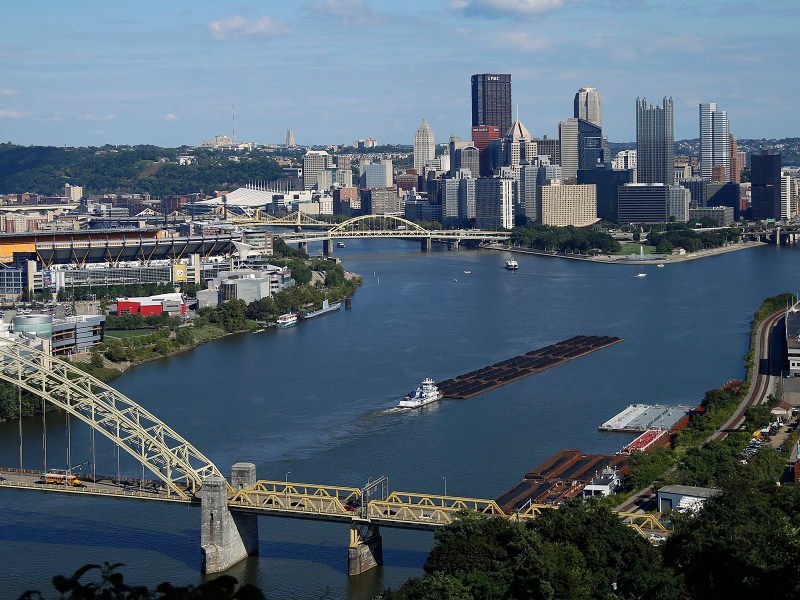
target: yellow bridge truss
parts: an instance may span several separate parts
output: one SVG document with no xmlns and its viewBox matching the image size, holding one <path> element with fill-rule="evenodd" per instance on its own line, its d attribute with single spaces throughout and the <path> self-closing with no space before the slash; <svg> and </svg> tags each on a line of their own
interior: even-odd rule
<svg viewBox="0 0 800 600">
<path fill-rule="evenodd" d="M 0 379 L 12 383 L 69 413 L 106 437 L 164 482 L 168 499 L 192 501 L 207 476 L 223 476 L 213 463 L 172 429 L 146 410 L 113 388 L 66 362 L 24 345 L 4 339 L 0 344 Z M 532 519 L 558 506 L 533 503 L 511 514 L 506 514 L 494 500 L 404 492 L 389 492 L 385 499 L 364 498 L 359 488 L 278 481 L 259 480 L 251 487 L 235 491 L 230 488 L 229 505 L 230 509 L 286 516 L 364 522 L 401 527 L 429 527 L 450 524 L 456 513 L 463 510 L 515 520 Z M 645 537 L 648 531 L 667 532 L 666 528 L 652 514 L 619 512 L 618 518 Z M 118 490 L 74 489 L 75 493 L 86 493 L 119 496 Z M 29 484 L 7 483 L 11 486 L 34 487 Z M 54 486 L 36 485 L 43 489 Z"/>
<path fill-rule="evenodd" d="M 222 476 L 215 465 L 181 436 L 149 412 L 113 388 L 66 362 L 19 343 L 3 340 L 0 344 L 0 379 L 12 383 L 69 413 L 111 440 L 164 482 L 169 494 L 188 501 L 200 489 L 203 479 L 210 476 Z"/>
</svg>

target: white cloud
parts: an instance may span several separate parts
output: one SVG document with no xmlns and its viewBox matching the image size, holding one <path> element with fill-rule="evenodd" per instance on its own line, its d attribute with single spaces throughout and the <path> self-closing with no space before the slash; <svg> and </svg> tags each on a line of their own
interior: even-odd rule
<svg viewBox="0 0 800 600">
<path fill-rule="evenodd" d="M 80 116 L 79 119 L 83 121 L 111 121 L 116 120 L 116 115 L 108 113 L 110 114 L 103 115 L 85 114 Z"/>
<path fill-rule="evenodd" d="M 262 37 L 271 37 L 285 32 L 286 29 L 284 25 L 267 16 L 251 19 L 238 15 L 228 17 L 209 22 L 208 25 L 209 32 L 214 39 L 222 41 Z"/>
<path fill-rule="evenodd" d="M 451 0 L 451 7 L 469 16 L 499 17 L 530 17 L 561 8 L 565 0 Z"/>
<path fill-rule="evenodd" d="M 174 121 L 178 120 L 178 117 L 173 113 L 166 113 L 162 118 L 162 120 L 167 121 Z"/>
<path fill-rule="evenodd" d="M 7 89 L 0 89 L 0 96 L 9 97 L 20 95 L 18 91 L 13 89 L 9 89 L 5 88 Z"/>
<path fill-rule="evenodd" d="M 26 116 L 23 112 L 15 110 L 9 109 L 0 109 L 0 119 L 18 119 L 23 118 Z"/>
<path fill-rule="evenodd" d="M 543 50 L 551 46 L 551 42 L 545 38 L 537 37 L 530 33 L 522 31 L 507 32 L 493 40 L 494 45 L 498 46 L 511 48 L 525 52 L 534 52 Z"/>
<path fill-rule="evenodd" d="M 373 26 L 383 25 L 387 19 L 385 15 L 380 13 L 362 0 L 323 0 L 321 1 L 309 4 L 309 8 L 314 12 L 324 16 L 332 18 L 344 25 Z"/>
<path fill-rule="evenodd" d="M 52 115 L 52 116 L 40 118 L 39 120 L 45 122 L 60 122 L 64 119 L 56 115 Z"/>
</svg>

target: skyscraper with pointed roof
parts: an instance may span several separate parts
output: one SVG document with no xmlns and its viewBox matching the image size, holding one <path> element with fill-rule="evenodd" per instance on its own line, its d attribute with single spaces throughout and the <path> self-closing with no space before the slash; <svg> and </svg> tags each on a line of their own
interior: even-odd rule
<svg viewBox="0 0 800 600">
<path fill-rule="evenodd" d="M 427 161 L 435 159 L 435 137 L 432 129 L 423 118 L 414 135 L 413 151 L 414 167 L 418 173 L 421 173 Z"/>
</svg>

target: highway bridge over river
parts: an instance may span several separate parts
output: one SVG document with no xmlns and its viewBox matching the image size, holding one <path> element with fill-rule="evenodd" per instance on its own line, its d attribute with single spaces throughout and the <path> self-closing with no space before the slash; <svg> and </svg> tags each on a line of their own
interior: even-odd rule
<svg viewBox="0 0 800 600">
<path fill-rule="evenodd" d="M 0 488 L 179 504 L 199 505 L 201 516 L 201 541 L 203 570 L 208 573 L 222 572 L 258 550 L 258 515 L 334 521 L 349 525 L 348 571 L 355 576 L 383 562 L 380 526 L 428 530 L 448 524 L 460 510 L 469 510 L 499 518 L 518 520 L 532 519 L 555 506 L 531 504 L 509 515 L 492 500 L 389 490 L 388 478 L 382 476 L 359 487 L 291 482 L 286 474 L 285 480 L 258 480 L 254 464 L 243 462 L 232 465 L 230 481 L 203 453 L 160 419 L 107 384 L 93 378 L 71 364 L 8 339 L 0 343 L 0 379 L 13 384 L 65 412 L 68 419 L 76 419 L 88 425 L 93 439 L 96 433 L 110 440 L 118 455 L 123 452 L 140 464 L 143 474 L 141 478 L 80 473 L 80 484 L 74 480 L 70 463 L 61 483 L 45 483 L 41 476 L 49 472 L 45 464 L 41 470 L 0 467 Z M 664 527 L 650 514 L 618 512 L 621 520 L 642 534 L 652 530 L 664 531 Z M 68 446 L 66 456 L 69 463 L 72 450 Z"/>
</svg>

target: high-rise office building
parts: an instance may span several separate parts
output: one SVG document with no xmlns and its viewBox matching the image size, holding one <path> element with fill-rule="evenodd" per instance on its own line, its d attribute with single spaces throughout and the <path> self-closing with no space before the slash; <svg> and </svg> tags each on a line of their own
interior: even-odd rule
<svg viewBox="0 0 800 600">
<path fill-rule="evenodd" d="M 591 87 L 584 87 L 577 92 L 574 99 L 574 117 L 586 120 L 598 127 L 602 128 L 602 116 L 600 95 L 596 89 Z"/>
<path fill-rule="evenodd" d="M 473 145 L 479 150 L 479 173 L 480 177 L 487 177 L 491 175 L 491 169 L 488 150 L 492 140 L 496 140 L 500 138 L 500 130 L 498 126 L 480 125 L 472 127 L 472 139 Z"/>
<path fill-rule="evenodd" d="M 427 162 L 435 158 L 435 137 L 432 129 L 423 118 L 414 135 L 413 150 L 414 168 L 420 173 Z"/>
<path fill-rule="evenodd" d="M 577 184 L 563 185 L 559 182 L 551 182 L 540 188 L 539 220 L 542 224 L 563 227 L 569 226 L 584 227 L 591 225 L 597 221 L 596 187 L 591 184 L 583 185 Z"/>
<path fill-rule="evenodd" d="M 388 188 L 392 187 L 394 183 L 393 176 L 393 164 L 391 160 L 387 159 L 383 159 L 379 162 L 366 165 L 364 175 L 364 188 Z"/>
<path fill-rule="evenodd" d="M 473 145 L 471 144 L 458 150 L 459 158 L 458 171 L 469 170 L 472 177 L 474 178 L 478 178 L 480 174 L 480 161 L 479 150 Z"/>
<path fill-rule="evenodd" d="M 497 177 L 495 178 L 484 178 L 476 180 L 475 194 L 476 212 L 476 227 L 480 229 L 489 230 L 500 228 L 511 229 L 513 225 L 513 179 L 509 177 Z"/>
<path fill-rule="evenodd" d="M 561 165 L 560 140 L 556 138 L 549 138 L 545 135 L 540 138 L 532 138 L 532 140 L 537 146 L 537 154 L 540 156 L 548 156 L 550 163 L 554 165 Z"/>
<path fill-rule="evenodd" d="M 292 148 L 296 147 L 295 139 L 293 131 L 290 129 L 288 129 L 286 134 L 285 145 L 288 148 Z"/>
<path fill-rule="evenodd" d="M 504 166 L 512 169 L 515 179 L 519 179 L 520 168 L 522 162 L 530 162 L 537 153 L 537 149 L 527 129 L 518 118 L 509 130 L 506 136 L 490 143 L 490 163 L 493 171 Z"/>
<path fill-rule="evenodd" d="M 579 142 L 578 138 L 579 130 L 578 123 L 579 119 L 575 118 L 571 118 L 559 123 L 560 161 L 562 169 L 562 174 L 565 179 L 573 179 L 577 177 L 577 173 L 579 166 Z"/>
<path fill-rule="evenodd" d="M 761 154 L 752 154 L 751 159 L 751 220 L 781 219 L 781 154 L 769 154 L 765 151 Z"/>
<path fill-rule="evenodd" d="M 647 184 L 661 183 L 667 186 L 672 185 L 674 180 L 674 122 L 673 99 L 664 97 L 662 106 L 648 105 L 645 98 L 636 98 L 637 161 L 637 182 Z"/>
<path fill-rule="evenodd" d="M 610 221 L 617 222 L 618 213 L 617 203 L 619 187 L 633 182 L 635 172 L 631 169 L 612 169 L 611 163 L 605 162 L 590 169 L 578 169 L 577 180 L 578 184 L 594 184 L 596 188 L 596 209 L 597 217 Z"/>
<path fill-rule="evenodd" d="M 472 76 L 471 81 L 472 113 L 472 126 L 498 126 L 500 136 L 506 136 L 512 124 L 511 82 L 511 74 L 477 74 Z"/>
<path fill-rule="evenodd" d="M 730 181 L 734 183 L 741 183 L 741 173 L 743 166 L 740 159 L 741 159 L 737 143 L 732 133 L 729 134 L 730 142 Z"/>
<path fill-rule="evenodd" d="M 563 178 L 568 179 L 575 179 L 579 169 L 594 169 L 598 163 L 604 162 L 604 143 L 601 128 L 594 124 L 582 118 L 571 118 L 559 123 L 560 153 Z"/>
<path fill-rule="evenodd" d="M 303 157 L 303 190 L 321 189 L 318 185 L 318 175 L 324 174 L 325 170 L 332 165 L 331 156 L 325 151 L 317 151 L 309 150 Z"/>
<path fill-rule="evenodd" d="M 716 103 L 700 103 L 699 109 L 700 156 L 701 176 L 710 182 L 714 177 L 714 168 L 720 167 L 716 177 L 718 183 L 723 183 L 730 180 L 731 149 L 727 114 L 726 111 L 719 110 Z"/>
</svg>

